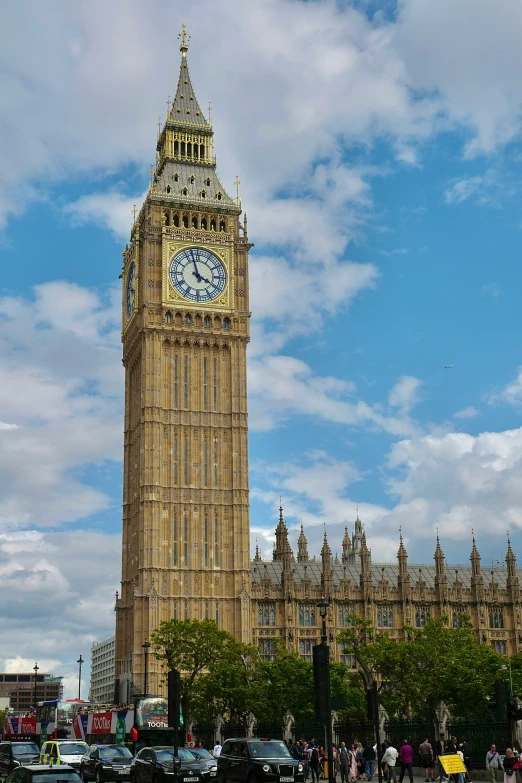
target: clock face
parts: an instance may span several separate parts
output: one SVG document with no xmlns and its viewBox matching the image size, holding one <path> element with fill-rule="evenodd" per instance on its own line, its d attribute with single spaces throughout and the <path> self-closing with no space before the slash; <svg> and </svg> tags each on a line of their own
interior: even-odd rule
<svg viewBox="0 0 522 783">
<path fill-rule="evenodd" d="M 177 292 L 187 300 L 204 303 L 214 300 L 224 291 L 226 283 L 226 271 L 222 262 L 214 253 L 202 248 L 194 248 L 188 247 L 176 254 L 170 262 L 169 273 L 170 282 Z"/>
<path fill-rule="evenodd" d="M 126 292 L 126 310 L 127 318 L 130 318 L 133 312 L 135 304 L 135 295 L 136 273 L 136 268 L 134 260 L 130 267 L 127 275 Z"/>
</svg>

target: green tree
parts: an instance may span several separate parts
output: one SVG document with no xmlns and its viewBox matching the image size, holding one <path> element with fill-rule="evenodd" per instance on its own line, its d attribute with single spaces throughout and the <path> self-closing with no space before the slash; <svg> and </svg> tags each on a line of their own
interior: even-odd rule
<svg viewBox="0 0 522 783">
<path fill-rule="evenodd" d="M 465 622 L 460 628 L 449 628 L 447 616 L 428 621 L 423 629 L 406 627 L 404 641 L 391 640 L 386 633 L 376 633 L 367 621 L 355 617 L 353 626 L 340 633 L 339 640 L 346 652 L 354 655 L 359 663 L 363 680 L 378 677 L 381 685 L 380 700 L 391 714 L 407 715 L 411 712 L 432 719 L 439 703 L 443 701 L 455 716 L 484 714 L 491 695 L 494 680 L 501 677 L 502 657 L 489 646 L 479 644 L 470 622 Z"/>
<path fill-rule="evenodd" d="M 181 674 L 181 701 L 184 720 L 194 716 L 193 707 L 196 703 L 196 696 L 200 699 L 197 687 L 198 681 L 219 668 L 222 674 L 228 666 L 232 669 L 242 666 L 241 654 L 244 647 L 238 643 L 231 634 L 218 628 L 215 622 L 210 620 L 179 620 L 173 619 L 164 622 L 152 633 L 150 639 L 153 652 L 157 659 L 163 662 L 166 670 L 177 668 Z"/>
</svg>

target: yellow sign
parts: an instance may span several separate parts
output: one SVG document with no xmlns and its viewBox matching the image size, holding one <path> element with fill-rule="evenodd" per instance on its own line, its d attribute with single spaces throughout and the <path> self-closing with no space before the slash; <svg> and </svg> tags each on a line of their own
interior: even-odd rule
<svg viewBox="0 0 522 783">
<path fill-rule="evenodd" d="M 441 764 L 446 774 L 465 773 L 467 769 L 463 762 L 458 754 L 450 754 L 448 755 L 442 755 L 438 757 Z"/>
</svg>

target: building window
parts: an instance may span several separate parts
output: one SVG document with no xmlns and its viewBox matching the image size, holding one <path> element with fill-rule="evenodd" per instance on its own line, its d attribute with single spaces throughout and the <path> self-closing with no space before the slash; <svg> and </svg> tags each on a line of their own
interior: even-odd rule
<svg viewBox="0 0 522 783">
<path fill-rule="evenodd" d="M 174 484 L 177 484 L 178 480 L 178 438 L 175 434 L 173 445 L 173 470 Z"/>
<path fill-rule="evenodd" d="M 215 438 L 214 441 L 214 484 L 217 488 L 218 480 L 218 476 L 217 455 L 217 438 Z"/>
<path fill-rule="evenodd" d="M 203 362 L 203 408 L 205 412 L 208 409 L 207 402 L 207 359 L 208 358 L 204 357 Z"/>
<path fill-rule="evenodd" d="M 452 612 L 452 624 L 454 628 L 460 628 L 464 626 L 467 620 L 467 607 L 455 607 Z"/>
<path fill-rule="evenodd" d="M 215 619 L 216 625 L 220 626 L 219 625 L 219 605 L 216 601 L 215 612 Z"/>
<path fill-rule="evenodd" d="M 338 612 L 338 623 L 339 627 L 344 627 L 349 626 L 352 624 L 355 613 L 355 608 L 352 606 L 340 606 Z"/>
<path fill-rule="evenodd" d="M 208 567 L 208 518 L 205 512 L 204 527 L 204 561 L 205 567 Z M 207 614 L 207 620 L 208 618 L 208 612 Z"/>
<path fill-rule="evenodd" d="M 230 320 L 227 316 L 223 321 L 223 326 L 224 330 L 229 330 L 230 328 Z"/>
<path fill-rule="evenodd" d="M 393 612 L 391 607 L 382 606 L 378 608 L 377 613 L 377 626 L 381 628 L 393 628 Z"/>
<path fill-rule="evenodd" d="M 174 386 L 174 408 L 177 409 L 178 407 L 178 357 L 176 356 L 173 360 L 173 364 Z"/>
<path fill-rule="evenodd" d="M 209 316 L 205 316 L 203 320 L 203 323 L 204 327 L 210 327 L 211 324 Z"/>
<path fill-rule="evenodd" d="M 504 621 L 502 608 L 494 607 L 489 609 L 489 627 L 491 628 L 500 629 L 504 628 Z"/>
<path fill-rule="evenodd" d="M 186 514 L 184 517 L 184 565 L 187 566 L 188 564 L 188 522 Z"/>
<path fill-rule="evenodd" d="M 303 660 L 311 662 L 312 661 L 313 653 L 312 651 L 315 644 L 315 640 L 299 640 L 299 655 Z"/>
<path fill-rule="evenodd" d="M 213 410 L 216 411 L 217 409 L 217 359 L 213 359 Z"/>
<path fill-rule="evenodd" d="M 493 647 L 496 652 L 501 654 L 506 655 L 506 642 L 504 641 L 495 641 L 491 643 Z"/>
<path fill-rule="evenodd" d="M 184 453 L 183 457 L 184 463 L 184 484 L 188 486 L 188 441 L 186 436 L 184 439 Z"/>
<path fill-rule="evenodd" d="M 184 361 L 183 382 L 184 392 L 183 390 L 184 396 L 184 408 L 188 408 L 188 380 L 189 364 L 189 360 L 188 356 L 184 356 Z"/>
<path fill-rule="evenodd" d="M 260 657 L 266 661 L 273 660 L 275 657 L 275 640 L 269 639 L 271 640 L 259 640 L 258 644 Z"/>
<path fill-rule="evenodd" d="M 275 604 L 260 604 L 258 608 L 258 626 L 275 626 Z"/>
<path fill-rule="evenodd" d="M 430 619 L 431 613 L 430 607 L 418 606 L 415 612 L 415 624 L 417 628 L 421 628 L 425 627 L 426 621 Z"/>
<path fill-rule="evenodd" d="M 175 511 L 173 521 L 173 561 L 174 565 L 177 565 L 178 553 L 178 538 L 177 517 L 176 513 Z"/>
<path fill-rule="evenodd" d="M 203 448 L 204 474 L 203 478 L 204 480 L 204 486 L 207 487 L 208 485 L 208 444 L 206 440 L 204 440 Z"/>
<path fill-rule="evenodd" d="M 314 604 L 310 605 L 300 605 L 299 610 L 299 625 L 303 627 L 308 627 L 316 625 L 316 608 Z"/>
<path fill-rule="evenodd" d="M 344 664 L 352 669 L 357 669 L 357 662 L 355 656 L 346 654 L 340 654 L 340 663 Z"/>
<path fill-rule="evenodd" d="M 214 522 L 214 566 L 217 567 L 219 566 L 219 551 L 218 546 L 219 548 L 218 537 L 218 519 L 216 514 Z"/>
</svg>

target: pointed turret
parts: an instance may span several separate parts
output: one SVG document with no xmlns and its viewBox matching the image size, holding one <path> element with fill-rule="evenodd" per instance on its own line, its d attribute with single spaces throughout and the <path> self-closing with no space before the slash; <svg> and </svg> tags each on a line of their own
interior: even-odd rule
<svg viewBox="0 0 522 783">
<path fill-rule="evenodd" d="M 273 559 L 276 561 L 281 561 L 283 566 L 283 572 L 287 572 L 291 570 L 293 561 L 293 553 L 289 542 L 287 526 L 284 521 L 282 504 L 280 505 L 279 512 L 279 521 L 275 532 L 276 540 L 273 555 Z"/>
<path fill-rule="evenodd" d="M 436 576 L 440 577 L 444 575 L 444 566 L 445 560 L 443 552 L 441 548 L 440 543 L 439 536 L 437 530 L 436 545 L 436 549 L 434 554 L 434 558 L 436 567 Z"/>
<path fill-rule="evenodd" d="M 256 540 L 256 545 L 254 561 L 259 562 L 261 561 L 261 556 L 259 547 L 257 539 Z"/>
<path fill-rule="evenodd" d="M 516 571 L 516 558 L 511 546 L 510 537 L 508 531 L 507 540 L 508 544 L 506 556 L 507 574 L 507 588 L 511 595 L 511 599 L 513 603 L 517 603 L 520 597 L 519 580 Z"/>
<path fill-rule="evenodd" d="M 407 577 L 408 573 L 408 567 L 407 562 L 408 558 L 406 550 L 403 543 L 402 530 L 400 533 L 400 541 L 399 548 L 397 554 L 399 569 L 399 577 Z"/>
<path fill-rule="evenodd" d="M 366 536 L 363 532 L 361 539 L 360 555 L 361 561 L 361 577 L 363 576 L 371 579 L 371 554 L 366 542 Z"/>
<path fill-rule="evenodd" d="M 190 76 L 187 55 L 189 37 L 183 22 L 180 47 L 181 55 L 180 75 L 174 99 L 169 107 L 166 121 L 158 137 L 156 168 L 153 173 L 149 197 L 161 200 L 162 204 L 172 202 L 201 207 L 218 208 L 237 214 L 241 211 L 239 200 L 230 197 L 217 176 L 212 125 L 210 119 L 206 118 L 195 95 Z M 224 219 L 220 225 L 206 226 L 208 230 L 229 231 Z"/>
<path fill-rule="evenodd" d="M 345 533 L 342 542 L 342 563 L 345 564 L 349 563 L 351 552 L 351 547 L 352 549 L 350 537 L 348 532 L 348 528 L 346 525 L 345 529 Z"/>
<path fill-rule="evenodd" d="M 303 523 L 301 524 L 300 533 L 298 540 L 298 554 L 297 558 L 298 562 L 307 562 L 309 558 L 308 557 L 307 539 L 304 533 Z"/>
<path fill-rule="evenodd" d="M 327 539 L 326 525 L 325 525 L 323 545 L 321 551 L 322 570 L 321 577 L 321 582 L 322 592 L 325 597 L 330 597 L 333 592 L 333 580 L 332 557 L 332 552 Z"/>
<path fill-rule="evenodd" d="M 481 558 L 477 548 L 474 536 L 472 530 L 472 548 L 470 556 L 470 559 L 472 567 L 472 578 L 477 579 L 481 579 Z"/>
<path fill-rule="evenodd" d="M 356 507 L 356 519 L 354 525 L 354 532 L 352 538 L 352 548 L 355 552 L 360 551 L 362 542 L 363 534 L 363 528 L 362 523 L 359 517 L 358 510 L 358 504 Z"/>
</svg>

